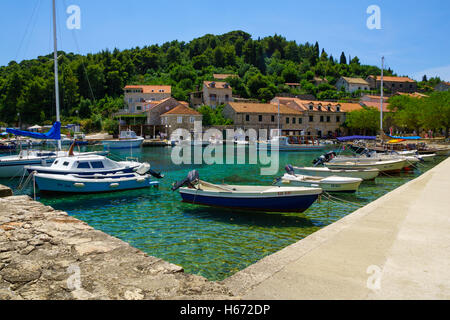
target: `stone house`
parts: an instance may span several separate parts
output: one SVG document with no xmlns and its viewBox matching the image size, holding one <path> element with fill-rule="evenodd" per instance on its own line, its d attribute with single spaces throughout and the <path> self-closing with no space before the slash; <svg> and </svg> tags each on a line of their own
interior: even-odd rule
<svg viewBox="0 0 450 320">
<path fill-rule="evenodd" d="M 187 130 L 190 132 L 194 132 L 194 123 L 197 121 L 202 121 L 203 117 L 200 113 L 190 108 L 184 104 L 178 104 L 177 106 L 166 112 L 161 115 L 160 119 L 162 127 L 166 130 L 165 134 L 169 137 L 176 129 L 182 128 Z"/>
<path fill-rule="evenodd" d="M 147 115 L 147 124 L 150 125 L 160 125 L 161 123 L 161 115 L 168 112 L 176 107 L 181 104 L 186 105 L 188 104 L 185 102 L 180 102 L 175 99 L 172 97 L 170 97 L 157 102 L 156 104 L 152 104 L 150 108 L 146 109 L 147 110 L 143 112 Z"/>
<path fill-rule="evenodd" d="M 413 93 L 417 91 L 417 82 L 407 77 L 383 76 L 383 88 L 388 89 L 391 93 L 402 92 Z M 366 80 L 369 84 L 372 90 L 379 89 L 381 88 L 381 76 L 375 76 L 372 75 L 366 78 Z"/>
<path fill-rule="evenodd" d="M 337 81 L 336 86 L 339 91 L 342 87 L 347 92 L 348 92 L 352 93 L 358 90 L 366 90 L 364 91 L 370 90 L 370 86 L 368 82 L 365 80 L 361 78 L 356 78 L 342 77 Z"/>
<path fill-rule="evenodd" d="M 449 91 L 450 87 L 450 82 L 441 82 L 437 85 L 436 85 L 434 89 L 437 91 Z"/>
<path fill-rule="evenodd" d="M 191 106 L 196 107 L 202 105 L 206 105 L 210 106 L 214 109 L 217 105 L 224 104 L 234 101 L 232 93 L 232 88 L 228 83 L 224 82 L 208 81 L 204 81 L 202 91 L 200 92 L 195 92 L 191 93 Z"/>
<path fill-rule="evenodd" d="M 124 89 L 124 101 L 128 108 L 127 111 L 129 113 L 139 113 L 144 111 L 144 105 L 152 101 L 160 101 L 167 98 L 171 97 L 171 86 L 161 85 L 127 85 Z"/>
<path fill-rule="evenodd" d="M 342 134 L 342 126 L 346 119 L 346 113 L 351 111 L 363 109 L 361 105 L 357 103 L 340 103 L 324 101 L 319 101 L 303 100 L 296 98 L 275 97 L 270 103 L 276 104 L 279 102 L 302 113 L 304 119 L 302 129 L 305 135 L 321 137 L 330 136 L 338 136 Z"/>
</svg>

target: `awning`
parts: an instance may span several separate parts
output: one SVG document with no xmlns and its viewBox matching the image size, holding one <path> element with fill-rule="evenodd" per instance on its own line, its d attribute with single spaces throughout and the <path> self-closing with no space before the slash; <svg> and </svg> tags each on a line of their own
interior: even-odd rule
<svg viewBox="0 0 450 320">
<path fill-rule="evenodd" d="M 7 133 L 13 134 L 17 136 L 24 136 L 39 139 L 61 140 L 61 123 L 59 122 L 55 122 L 52 127 L 48 132 L 43 134 L 41 133 L 31 132 L 8 128 L 6 130 Z"/>
<path fill-rule="evenodd" d="M 338 137 L 337 140 L 341 142 L 357 140 L 376 140 L 376 136 L 348 136 L 346 137 Z"/>
<path fill-rule="evenodd" d="M 392 136 L 388 136 L 391 138 L 396 139 L 413 140 L 416 140 L 423 139 L 419 136 L 403 137 Z"/>
</svg>

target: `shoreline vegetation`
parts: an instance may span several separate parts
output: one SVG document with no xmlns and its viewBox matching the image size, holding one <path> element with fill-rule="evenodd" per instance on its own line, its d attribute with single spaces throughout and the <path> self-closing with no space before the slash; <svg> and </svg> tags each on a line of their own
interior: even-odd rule
<svg viewBox="0 0 450 320">
<path fill-rule="evenodd" d="M 233 89 L 233 96 L 267 102 L 277 95 L 309 95 L 319 100 L 350 101 L 359 98 L 362 93 L 377 94 L 377 91 L 358 91 L 351 93 L 337 90 L 334 85 L 341 76 L 365 78 L 370 75 L 381 75 L 381 70 L 377 66 L 363 65 L 358 57 L 347 56 L 343 51 L 338 60 L 319 47 L 319 42 L 299 44 L 277 35 L 254 39 L 245 31 L 234 31 L 221 35 L 208 34 L 186 43 L 175 40 L 161 45 L 152 45 L 124 50 L 105 50 L 95 54 L 81 55 L 59 51 L 61 111 L 62 124 L 79 123 L 86 133 L 104 131 L 117 134 L 118 124 L 112 115 L 124 107 L 123 87 L 128 84 L 163 84 L 172 86 L 172 96 L 179 101 L 189 101 L 189 93 L 200 89 L 204 81 L 214 81 L 213 73 L 238 75 L 226 79 Z M 18 63 L 12 60 L 7 66 L 0 67 L 0 126 L 15 126 L 39 124 L 46 125 L 55 122 L 53 60 L 50 54 Z M 450 117 L 449 96 L 448 92 L 433 93 L 433 87 L 442 81 L 438 78 L 427 79 L 425 75 L 422 81 L 418 83 L 418 91 L 431 96 L 422 99 L 404 96 L 389 99 L 393 112 L 385 114 L 387 127 L 393 125 L 401 129 L 419 132 L 419 127 L 438 132 L 442 129 L 449 129 Z M 352 130 L 362 132 L 374 132 L 379 126 L 379 110 L 369 108 L 348 113 L 348 119 L 344 126 Z M 221 113 L 203 105 L 199 110 L 204 117 L 204 125 L 227 125 L 232 124 Z M 386 76 L 396 75 L 392 69 L 384 70 Z M 299 83 L 296 88 L 290 87 L 285 83 Z M 324 80 L 319 86 L 314 83 L 317 78 Z"/>
</svg>

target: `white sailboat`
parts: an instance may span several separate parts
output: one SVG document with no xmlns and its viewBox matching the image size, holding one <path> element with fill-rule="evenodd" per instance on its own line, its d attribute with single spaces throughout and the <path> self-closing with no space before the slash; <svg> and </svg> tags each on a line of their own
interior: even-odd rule
<svg viewBox="0 0 450 320">
<path fill-rule="evenodd" d="M 0 160 L 0 178 L 18 177 L 26 173 L 24 169 L 25 166 L 35 165 L 50 166 L 56 158 L 69 155 L 67 151 L 62 151 L 61 148 L 60 123 L 60 107 L 58 75 L 57 39 L 56 20 L 56 11 L 55 0 L 53 0 L 53 27 L 54 49 L 54 63 L 55 85 L 56 111 L 56 122 L 51 130 L 47 134 L 57 141 L 57 151 L 24 150 L 21 150 L 19 154 L 3 157 Z M 6 129 L 6 131 L 13 134 L 20 135 L 19 130 L 10 129 Z M 74 155 L 80 155 L 99 154 L 99 152 L 89 152 L 85 153 L 74 153 Z M 59 132 L 59 139 L 55 139 L 52 135 L 57 135 Z M 40 139 L 46 139 L 46 135 L 42 134 Z M 100 152 L 100 154 L 107 154 L 104 152 Z M 50 135 L 51 131 L 53 134 Z"/>
</svg>

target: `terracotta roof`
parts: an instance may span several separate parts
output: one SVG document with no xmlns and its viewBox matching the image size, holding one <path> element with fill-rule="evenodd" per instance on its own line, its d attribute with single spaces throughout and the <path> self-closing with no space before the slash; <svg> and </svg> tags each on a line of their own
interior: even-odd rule
<svg viewBox="0 0 450 320">
<path fill-rule="evenodd" d="M 369 83 L 365 80 L 361 78 L 356 78 L 344 77 L 340 77 L 343 79 L 347 82 L 351 84 L 356 84 L 369 85 Z"/>
<path fill-rule="evenodd" d="M 167 112 L 163 114 L 162 115 L 162 116 L 169 115 L 201 115 L 200 113 L 182 104 L 179 104 L 179 105 Z"/>
<path fill-rule="evenodd" d="M 224 80 L 229 77 L 239 77 L 238 75 L 234 74 L 213 74 L 214 79 Z"/>
<path fill-rule="evenodd" d="M 142 89 L 143 91 L 143 93 L 171 93 L 171 86 L 165 85 L 128 85 L 123 89 Z M 163 90 L 163 92 L 160 92 L 160 90 Z"/>
<path fill-rule="evenodd" d="M 331 108 L 331 112 L 336 112 L 337 110 L 337 105 L 342 105 L 340 104 L 335 102 L 323 101 L 303 100 L 296 98 L 292 98 L 278 97 L 275 99 L 279 99 L 280 103 L 286 104 L 286 105 L 299 111 L 310 111 L 309 107 L 312 103 L 313 107 L 313 111 L 319 111 L 319 104 L 322 108 L 320 111 L 328 111 L 327 107 L 330 106 Z"/>
<path fill-rule="evenodd" d="M 409 82 L 413 83 L 417 81 L 415 81 L 407 77 L 399 77 L 387 76 L 383 76 L 383 81 L 388 82 Z M 381 81 L 381 76 L 377 76 L 376 80 L 379 81 Z"/>
<path fill-rule="evenodd" d="M 238 113 L 268 113 L 272 114 L 274 113 L 278 113 L 278 104 L 264 103 L 249 103 L 229 102 L 228 104 Z M 291 108 L 284 104 L 280 104 L 280 114 L 287 114 L 291 115 L 294 114 L 302 114 L 301 112 L 295 109 Z"/>
<path fill-rule="evenodd" d="M 428 96 L 417 92 L 411 93 L 409 93 L 397 92 L 398 95 L 402 95 L 409 96 L 417 98 L 419 98 L 430 97 Z"/>
<path fill-rule="evenodd" d="M 362 102 L 363 105 L 367 107 L 372 107 L 378 109 L 376 110 L 380 110 L 380 103 L 378 102 L 368 102 L 364 101 L 366 102 Z M 390 112 L 389 108 L 388 110 L 389 104 L 389 103 L 383 103 L 383 112 Z"/>
<path fill-rule="evenodd" d="M 232 89 L 230 85 L 229 84 L 225 82 L 209 81 L 204 81 L 204 86 L 205 84 L 208 88 L 212 88 L 211 85 L 213 83 L 215 83 L 215 87 L 213 88 L 220 89 Z M 225 88 L 225 85 L 228 85 L 228 88 Z"/>
</svg>

